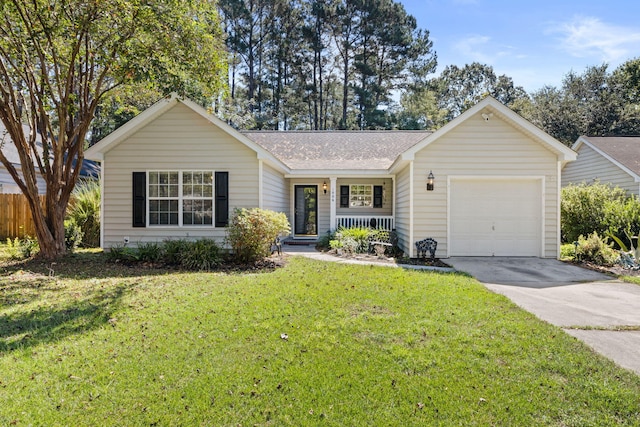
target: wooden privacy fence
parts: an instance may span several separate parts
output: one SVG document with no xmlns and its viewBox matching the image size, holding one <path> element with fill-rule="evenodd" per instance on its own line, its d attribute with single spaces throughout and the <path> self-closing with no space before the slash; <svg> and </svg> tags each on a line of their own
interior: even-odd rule
<svg viewBox="0 0 640 427">
<path fill-rule="evenodd" d="M 0 194 L 0 238 L 3 243 L 8 238 L 13 239 L 17 237 L 21 238 L 27 235 L 34 237 L 36 236 L 35 227 L 30 211 L 27 199 L 23 194 Z M 40 196 L 41 203 L 45 203 L 45 196 Z"/>
</svg>

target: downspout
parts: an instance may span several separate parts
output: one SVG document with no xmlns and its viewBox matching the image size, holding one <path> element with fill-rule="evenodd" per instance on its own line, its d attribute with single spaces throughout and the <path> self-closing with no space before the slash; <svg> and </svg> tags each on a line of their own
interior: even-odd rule
<svg viewBox="0 0 640 427">
<path fill-rule="evenodd" d="M 413 249 L 413 245 L 411 244 L 414 240 L 414 200 L 415 196 L 414 191 L 414 161 L 411 159 L 409 167 L 410 168 L 409 173 L 410 173 L 409 180 L 409 195 L 410 193 L 409 202 L 409 242 L 407 242 L 409 249 L 409 259 L 414 257 Z"/>
<path fill-rule="evenodd" d="M 258 163 L 258 207 L 263 210 L 263 160 L 259 158 Z"/>
<path fill-rule="evenodd" d="M 556 230 L 556 259 L 560 259 L 561 237 L 561 180 L 562 162 L 559 160 L 557 163 L 557 185 L 556 208 L 557 225 Z M 544 228 L 543 230 L 542 230 L 544 235 Z"/>
<path fill-rule="evenodd" d="M 105 205 L 105 191 L 104 177 L 105 175 L 104 170 L 105 166 L 104 155 L 101 160 L 100 173 L 100 234 L 100 245 L 101 249 L 105 250 L 105 241 L 104 239 L 105 235 L 104 231 L 105 227 L 104 223 L 105 223 L 104 207 Z"/>
</svg>

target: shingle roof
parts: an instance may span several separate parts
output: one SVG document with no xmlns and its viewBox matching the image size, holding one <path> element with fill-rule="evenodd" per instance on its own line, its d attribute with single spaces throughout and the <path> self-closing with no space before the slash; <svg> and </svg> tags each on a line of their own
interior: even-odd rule
<svg viewBox="0 0 640 427">
<path fill-rule="evenodd" d="M 427 131 L 244 131 L 242 133 L 271 153 L 289 167 L 293 169 L 372 170 L 389 168 L 399 155 L 432 133 Z"/>
<path fill-rule="evenodd" d="M 640 175 L 640 137 L 626 137 L 621 136 L 617 137 L 582 137 L 590 143 L 613 159 L 638 175 Z"/>
</svg>

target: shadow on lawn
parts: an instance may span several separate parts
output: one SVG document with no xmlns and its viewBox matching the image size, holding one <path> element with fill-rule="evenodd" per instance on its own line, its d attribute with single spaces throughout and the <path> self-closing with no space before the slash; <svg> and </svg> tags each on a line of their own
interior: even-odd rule
<svg viewBox="0 0 640 427">
<path fill-rule="evenodd" d="M 0 315 L 0 353 L 33 346 L 59 340 L 71 335 L 85 332 L 96 328 L 102 325 L 110 323 L 112 313 L 118 309 L 121 300 L 131 285 L 122 285 L 106 288 L 99 288 L 83 294 L 82 298 L 66 299 L 57 304 L 39 306 L 31 310 L 22 309 L 16 312 Z M 39 299 L 46 299 L 46 293 L 56 293 L 55 281 L 47 278 L 50 285 L 37 284 L 32 300 Z M 10 288 L 17 287 L 24 291 L 33 285 L 33 281 L 22 281 L 18 280 L 8 286 L 1 284 L 0 289 L 5 294 L 11 295 L 24 294 Z M 3 304 L 25 303 L 29 301 L 9 301 L 3 300 Z"/>
<path fill-rule="evenodd" d="M 0 263 L 0 284 L 4 275 L 11 275 L 23 271 L 37 273 L 41 275 L 64 279 L 84 280 L 89 279 L 101 279 L 149 276 L 166 274 L 167 269 L 161 269 L 144 266 L 129 266 L 119 263 L 109 262 L 106 255 L 101 252 L 81 252 L 67 255 L 53 262 L 37 258 L 22 260 L 6 260 Z"/>
<path fill-rule="evenodd" d="M 41 275 L 64 279 L 83 280 L 96 279 L 135 278 L 146 276 L 159 276 L 169 274 L 193 273 L 194 271 L 186 270 L 157 264 L 143 263 L 136 263 L 126 264 L 109 261 L 106 255 L 101 252 L 82 252 L 70 254 L 53 262 L 36 258 L 20 261 L 12 260 L 8 261 L 0 259 L 0 286 L 6 275 L 10 275 L 23 271 L 37 273 Z M 287 261 L 282 257 L 276 258 L 267 258 L 252 264 L 238 264 L 231 262 L 222 264 L 211 272 L 232 273 L 266 273 L 285 265 Z"/>
</svg>

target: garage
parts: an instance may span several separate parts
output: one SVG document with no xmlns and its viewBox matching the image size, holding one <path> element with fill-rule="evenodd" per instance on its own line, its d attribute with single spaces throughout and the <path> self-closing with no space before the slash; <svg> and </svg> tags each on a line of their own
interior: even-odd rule
<svg viewBox="0 0 640 427">
<path fill-rule="evenodd" d="M 542 200 L 542 179 L 504 177 L 506 178 L 465 178 L 451 179 L 449 190 L 450 256 L 541 256 L 542 224 L 543 205 Z"/>
</svg>

